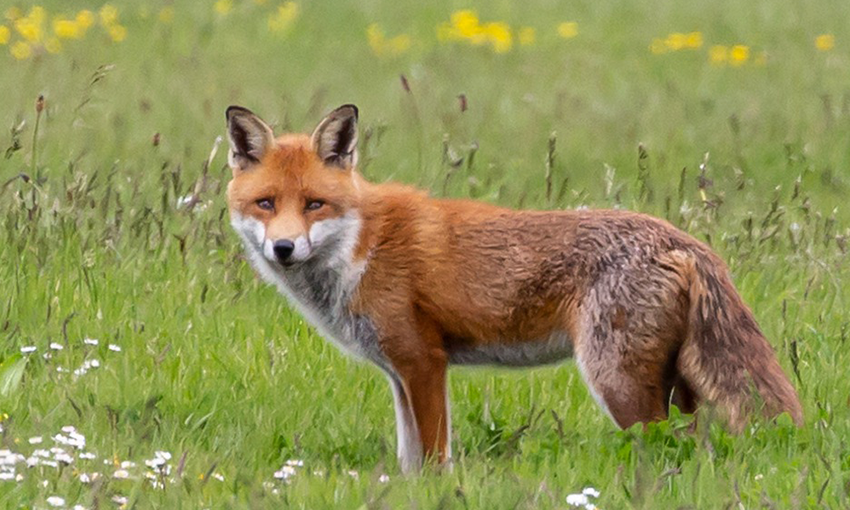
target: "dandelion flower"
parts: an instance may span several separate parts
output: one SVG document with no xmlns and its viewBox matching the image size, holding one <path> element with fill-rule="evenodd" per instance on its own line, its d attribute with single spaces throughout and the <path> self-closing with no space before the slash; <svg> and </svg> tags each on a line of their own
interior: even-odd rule
<svg viewBox="0 0 850 510">
<path fill-rule="evenodd" d="M 466 38 L 473 38 L 477 36 L 482 32 L 477 14 L 471 10 L 462 10 L 454 12 L 451 16 L 452 25 L 457 31 L 460 36 Z"/>
<path fill-rule="evenodd" d="M 9 28 L 3 25 L 0 25 L 0 45 L 4 45 L 7 44 L 11 36 L 11 32 Z"/>
<path fill-rule="evenodd" d="M 677 51 L 682 49 L 686 47 L 687 41 L 687 36 L 682 33 L 672 33 L 665 39 L 665 43 L 668 48 L 673 51 Z"/>
<path fill-rule="evenodd" d="M 92 11 L 88 10 L 83 10 L 78 12 L 75 18 L 76 23 L 82 30 L 84 33 L 90 26 L 94 25 L 95 17 Z"/>
<path fill-rule="evenodd" d="M 55 35 L 60 38 L 69 39 L 78 39 L 82 37 L 83 31 L 76 20 L 60 19 L 56 19 L 53 23 L 53 30 Z"/>
<path fill-rule="evenodd" d="M 39 42 L 43 35 L 41 23 L 38 19 L 27 16 L 15 20 L 14 25 L 16 30 L 26 41 L 33 42 Z"/>
<path fill-rule="evenodd" d="M 693 49 L 697 49 L 702 47 L 703 43 L 703 36 L 701 32 L 692 32 L 686 35 L 686 47 Z"/>
<path fill-rule="evenodd" d="M 815 47 L 820 51 L 829 51 L 833 49 L 835 45 L 835 39 L 834 35 L 830 34 L 821 34 L 815 38 Z"/>
<path fill-rule="evenodd" d="M 568 39 L 578 36 L 578 26 L 577 22 L 563 22 L 558 25 L 557 30 L 558 34 L 561 38 Z"/>
<path fill-rule="evenodd" d="M 729 58 L 732 65 L 737 66 L 743 65 L 749 58 L 750 54 L 750 48 L 745 45 L 736 45 L 731 48 L 729 54 Z"/>
<path fill-rule="evenodd" d="M 384 33 L 376 22 L 367 26 L 367 39 L 370 47 L 375 55 L 381 55 L 383 51 Z"/>
<path fill-rule="evenodd" d="M 503 22 L 491 22 L 493 23 L 488 23 L 486 31 L 496 53 L 504 53 L 510 50 L 512 46 L 512 35 L 509 26 Z"/>
</svg>

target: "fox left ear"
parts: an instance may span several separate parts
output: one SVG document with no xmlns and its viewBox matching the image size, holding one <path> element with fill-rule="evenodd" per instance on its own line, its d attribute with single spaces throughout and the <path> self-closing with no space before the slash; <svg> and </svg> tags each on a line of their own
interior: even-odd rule
<svg viewBox="0 0 850 510">
<path fill-rule="evenodd" d="M 312 146 L 321 159 L 328 165 L 346 169 L 354 168 L 357 162 L 357 151 L 356 146 L 358 137 L 357 124 L 359 112 L 355 105 L 347 104 L 336 109 L 321 121 L 312 134 Z"/>
<path fill-rule="evenodd" d="M 237 106 L 230 106 L 226 111 L 228 137 L 230 148 L 228 159 L 229 166 L 234 170 L 245 170 L 258 163 L 264 155 L 274 144 L 274 137 L 272 129 L 261 119 L 248 109 Z"/>
</svg>

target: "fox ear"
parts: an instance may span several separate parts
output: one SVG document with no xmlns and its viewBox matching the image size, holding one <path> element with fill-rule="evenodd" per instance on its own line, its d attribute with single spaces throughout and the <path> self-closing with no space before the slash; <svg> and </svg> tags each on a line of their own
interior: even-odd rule
<svg viewBox="0 0 850 510">
<path fill-rule="evenodd" d="M 267 150 L 274 144 L 274 137 L 272 129 L 262 120 L 248 109 L 237 106 L 229 106 L 226 111 L 227 126 L 230 149 L 228 156 L 229 167 L 234 170 L 244 170 L 259 162 Z"/>
<path fill-rule="evenodd" d="M 312 144 L 315 151 L 326 164 L 345 169 L 352 169 L 357 164 L 357 151 L 356 147 L 358 136 L 357 130 L 358 112 L 357 107 L 351 104 L 347 104 L 336 109 L 321 121 L 312 134 Z"/>
</svg>

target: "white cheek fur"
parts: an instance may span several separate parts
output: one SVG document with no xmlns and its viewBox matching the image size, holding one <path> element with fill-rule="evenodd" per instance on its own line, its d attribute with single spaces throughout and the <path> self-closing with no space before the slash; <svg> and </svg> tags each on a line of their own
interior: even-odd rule
<svg viewBox="0 0 850 510">
<path fill-rule="evenodd" d="M 259 250 L 263 247 L 265 240 L 265 227 L 263 223 L 251 217 L 243 216 L 237 212 L 231 212 L 231 223 L 234 229 L 242 236 L 245 241 L 250 243 Z"/>
</svg>

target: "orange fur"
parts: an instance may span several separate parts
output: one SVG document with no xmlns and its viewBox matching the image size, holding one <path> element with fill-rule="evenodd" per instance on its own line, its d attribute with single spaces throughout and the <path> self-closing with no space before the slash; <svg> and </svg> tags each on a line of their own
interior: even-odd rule
<svg viewBox="0 0 850 510">
<path fill-rule="evenodd" d="M 416 430 L 419 444 L 399 444 L 403 467 L 414 470 L 419 450 L 441 462 L 448 461 L 450 436 L 445 371 L 453 363 L 539 364 L 574 355 L 592 392 L 620 427 L 665 418 L 670 400 L 692 413 L 700 399 L 715 404 L 727 418 L 733 430 L 740 430 L 754 411 L 757 394 L 769 416 L 787 411 L 798 424 L 803 420 L 799 400 L 750 313 L 734 289 L 724 264 L 708 247 L 661 220 L 641 214 L 619 211 L 516 211 L 467 200 L 437 200 L 404 185 L 367 183 L 355 170 L 356 108 L 329 115 L 313 135 L 287 135 L 266 143 L 254 117 L 236 118 L 231 129 L 233 178 L 228 187 L 228 201 L 234 218 L 253 218 L 268 240 L 311 235 L 335 218 L 354 217 L 356 241 L 340 268 L 357 268 L 342 308 L 313 310 L 318 316 L 338 314 L 361 321 L 368 337 L 374 332 L 376 348 L 360 337 L 348 339 L 388 374 L 395 390 L 400 433 Z M 313 285 L 318 296 L 334 282 L 313 281 L 291 290 L 288 269 L 269 260 L 265 275 L 309 308 L 322 301 L 302 296 Z M 340 317 L 327 317 L 328 329 L 348 338 L 346 327 L 334 327 Z M 258 199 L 273 198 L 274 211 L 258 208 Z M 312 199 L 323 202 L 318 210 L 304 210 Z"/>
</svg>

